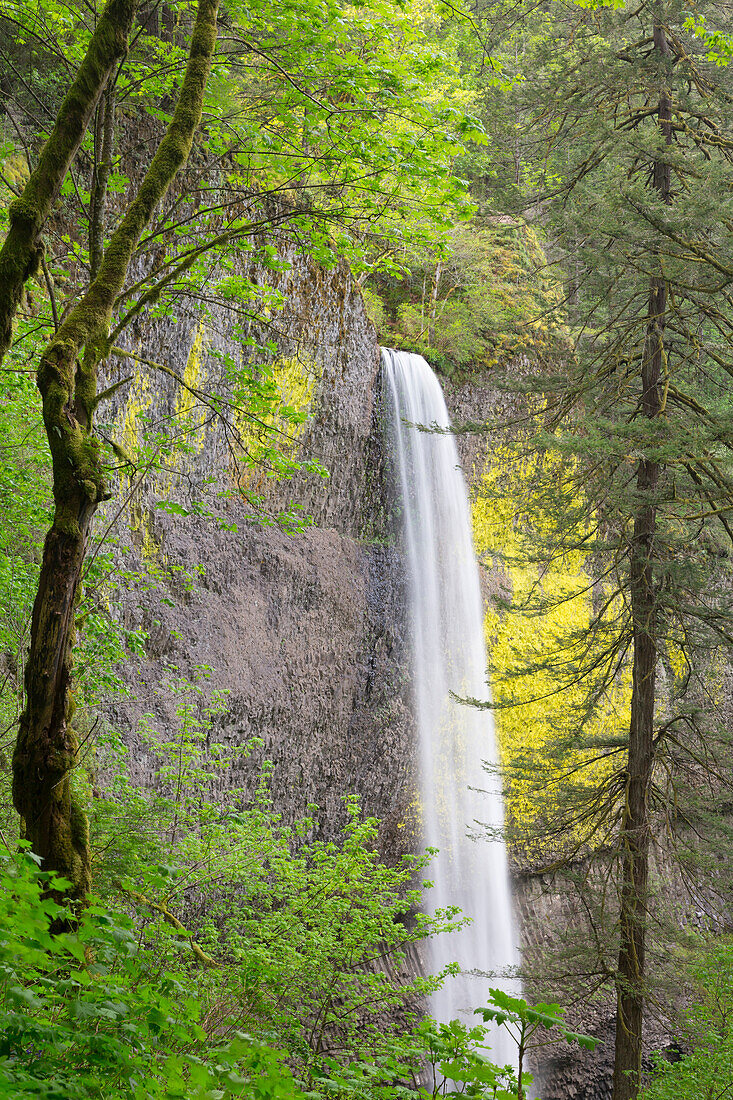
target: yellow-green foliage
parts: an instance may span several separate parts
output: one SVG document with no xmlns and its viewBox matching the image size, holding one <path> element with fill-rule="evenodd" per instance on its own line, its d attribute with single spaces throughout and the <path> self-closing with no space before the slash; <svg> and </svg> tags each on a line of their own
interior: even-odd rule
<svg viewBox="0 0 733 1100">
<path fill-rule="evenodd" d="M 149 375 L 144 368 L 136 367 L 126 403 L 119 417 L 118 439 L 123 452 L 136 464 L 145 462 L 143 434 L 143 426 L 153 402 Z M 160 555 L 160 549 L 151 532 L 147 511 L 136 501 L 135 482 L 139 475 L 137 466 L 123 466 L 120 472 L 120 498 L 128 501 L 127 515 L 130 530 L 138 535 L 142 556 L 147 562 L 154 563 Z"/>
<path fill-rule="evenodd" d="M 587 684 L 574 682 L 568 671 L 568 640 L 587 634 L 592 612 L 590 584 L 581 552 L 568 552 L 542 566 L 527 559 L 527 535 L 547 535 L 546 525 L 552 521 L 534 499 L 533 490 L 537 472 L 535 463 L 508 448 L 493 452 L 483 474 L 473 504 L 474 537 L 478 553 L 503 567 L 512 608 L 505 611 L 489 609 L 486 618 L 486 634 L 496 711 L 496 727 L 507 781 L 506 802 L 511 839 L 519 849 L 556 848 L 552 824 L 571 784 L 587 795 L 610 773 L 615 757 L 605 758 L 591 745 L 611 740 L 629 728 L 630 680 L 624 671 L 586 721 L 581 749 L 579 724 L 585 711 Z M 570 826 L 562 844 L 592 842 L 590 819 Z M 558 744 L 569 746 L 558 760 Z M 531 675 L 522 674 L 530 665 Z"/>
<path fill-rule="evenodd" d="M 188 450 L 202 451 L 205 440 L 206 407 L 194 392 L 201 387 L 202 375 L 202 351 L 204 346 L 205 326 L 203 320 L 199 322 L 187 360 L 183 377 L 184 386 L 179 388 L 176 409 L 177 432 L 185 435 Z"/>
<path fill-rule="evenodd" d="M 148 466 L 155 470 L 159 490 L 164 496 L 173 490 L 176 472 L 189 460 L 190 453 L 202 451 L 205 443 L 206 407 L 195 393 L 202 383 L 202 358 L 205 335 L 205 323 L 199 322 L 184 370 L 182 386 L 177 386 L 175 414 L 171 422 L 177 445 L 162 437 L 155 443 L 145 438 L 146 421 L 153 405 L 150 375 L 146 367 L 136 367 L 126 403 L 119 417 L 117 437 L 122 450 L 136 466 L 123 467 L 120 476 L 120 487 L 123 498 L 130 496 L 128 513 L 130 529 L 140 535 L 143 557 L 151 563 L 160 556 L 160 550 L 150 529 L 147 511 L 135 500 L 134 483 L 138 468 Z"/>
<path fill-rule="evenodd" d="M 302 433 L 311 406 L 315 385 L 320 376 L 320 368 L 313 362 L 299 357 L 279 359 L 273 366 L 273 374 L 280 396 L 281 406 L 270 422 L 280 421 L 281 425 L 289 423 L 289 433 L 293 439 L 297 439 Z"/>
<path fill-rule="evenodd" d="M 4 158 L 0 162 L 4 179 L 17 190 L 23 187 L 27 181 L 29 175 L 28 164 L 25 156 L 19 153 L 14 153 Z M 2 189 L 3 199 L 5 199 L 9 189 L 5 187 Z"/>
<path fill-rule="evenodd" d="M 494 319 L 494 361 L 513 354 L 524 353 L 536 356 L 553 349 L 565 333 L 557 313 L 564 295 L 561 287 L 549 277 L 545 255 L 535 230 L 528 226 L 519 224 L 511 227 L 504 226 L 484 230 L 478 237 L 477 245 L 479 272 L 484 283 L 484 304 L 488 316 Z M 463 233 L 468 246 L 468 233 L 464 228 Z"/>
<path fill-rule="evenodd" d="M 551 275 L 536 230 L 512 219 L 497 219 L 493 222 L 453 227 L 440 264 L 431 253 L 407 258 L 412 274 L 397 286 L 385 287 L 385 299 L 390 298 L 397 315 L 397 327 L 391 338 L 397 345 L 406 342 L 424 352 L 443 370 L 442 364 L 474 369 L 486 369 L 523 353 L 536 359 L 553 353 L 566 344 L 566 332 L 562 307 L 564 292 Z"/>
<path fill-rule="evenodd" d="M 140 542 L 140 550 L 147 569 L 151 569 L 161 556 L 161 549 L 151 530 L 149 513 L 136 502 L 131 500 L 128 509 L 128 519 L 130 530 L 138 535 Z"/>
<path fill-rule="evenodd" d="M 131 388 L 125 406 L 122 421 L 121 443 L 125 450 L 133 457 L 137 452 L 139 440 L 139 418 L 147 413 L 152 401 L 150 390 L 149 378 L 139 370 L 136 370 Z"/>
<path fill-rule="evenodd" d="M 317 363 L 301 355 L 283 357 L 262 367 L 259 381 L 260 401 L 256 404 L 249 402 L 240 406 L 237 422 L 244 465 L 250 468 L 244 479 L 250 485 L 252 478 L 252 471 L 256 469 L 258 484 L 266 474 L 288 477 L 292 472 L 292 464 L 298 452 L 299 442 L 309 417 L 316 385 L 321 375 L 321 368 Z"/>
<path fill-rule="evenodd" d="M 379 335 L 384 329 L 386 322 L 386 313 L 382 302 L 380 298 L 377 294 L 364 287 L 362 294 L 366 313 L 369 320 L 376 328 Z"/>
</svg>

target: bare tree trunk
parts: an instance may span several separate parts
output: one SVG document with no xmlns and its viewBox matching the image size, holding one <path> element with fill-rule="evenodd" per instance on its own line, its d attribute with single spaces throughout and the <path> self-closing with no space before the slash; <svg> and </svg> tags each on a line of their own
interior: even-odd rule
<svg viewBox="0 0 733 1100">
<path fill-rule="evenodd" d="M 46 538 L 38 592 L 34 604 L 29 657 L 26 668 L 27 705 L 23 713 L 13 759 L 13 798 L 34 851 L 44 859 L 44 869 L 56 871 L 72 882 L 71 896 L 82 900 L 90 888 L 90 863 L 87 818 L 74 798 L 70 777 L 78 759 L 78 742 L 73 727 L 72 675 L 75 607 L 79 597 L 80 579 L 92 520 L 99 502 L 107 497 L 98 441 L 93 431 L 92 418 L 97 399 L 97 366 L 109 352 L 109 333 L 114 303 L 124 284 L 129 265 L 141 235 L 176 174 L 187 161 L 200 118 L 215 43 L 218 0 L 199 0 L 187 66 L 174 116 L 132 204 L 106 248 L 97 276 L 42 354 L 37 380 L 43 399 L 43 416 L 52 456 L 55 511 L 53 525 Z"/>
<path fill-rule="evenodd" d="M 613 1100 L 634 1100 L 641 1086 L 650 832 L 648 797 L 652 779 L 654 752 L 655 681 L 657 654 L 658 600 L 654 574 L 656 519 L 655 499 L 662 467 L 658 461 L 641 457 L 637 470 L 637 508 L 630 551 L 630 585 L 634 641 L 632 694 L 628 765 L 621 836 L 623 859 L 620 917 L 620 945 L 617 978 L 617 1005 Z M 665 318 L 667 307 L 667 284 L 662 276 L 650 281 L 646 341 L 642 364 L 641 412 L 652 421 L 662 412 L 662 381 L 666 373 Z M 653 186 L 666 204 L 671 201 L 671 167 L 665 160 L 656 159 L 653 166 Z M 657 122 L 668 146 L 672 142 L 671 103 L 667 91 L 661 92 Z M 654 29 L 655 49 L 663 59 L 670 55 L 664 27 L 659 22 Z"/>
<path fill-rule="evenodd" d="M 109 0 L 97 25 L 77 74 L 63 101 L 52 132 L 41 153 L 37 167 L 32 173 L 21 195 L 9 205 L 10 227 L 0 253 L 0 363 L 6 354 L 12 339 L 12 324 L 19 305 L 24 284 L 40 267 L 43 248 L 40 235 L 74 157 L 84 136 L 96 104 L 114 66 L 126 54 L 128 39 L 139 0 Z"/>
</svg>

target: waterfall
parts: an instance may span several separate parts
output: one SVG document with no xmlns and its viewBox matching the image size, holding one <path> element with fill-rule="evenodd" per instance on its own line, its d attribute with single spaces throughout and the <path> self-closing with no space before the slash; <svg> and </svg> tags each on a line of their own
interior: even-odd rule
<svg viewBox="0 0 733 1100">
<path fill-rule="evenodd" d="M 452 695 L 486 700 L 488 693 L 482 607 L 478 567 L 473 547 L 468 496 L 453 434 L 421 431 L 416 425 L 449 429 L 450 422 L 440 383 L 421 356 L 384 349 L 382 353 L 388 414 L 394 444 L 409 579 L 413 699 L 420 742 L 421 800 L 424 845 L 440 849 L 429 871 L 435 885 L 428 898 L 432 911 L 457 905 L 473 922 L 459 931 L 432 939 L 430 965 L 435 973 L 454 960 L 460 964 L 461 976 L 448 978 L 431 1000 L 431 1012 L 441 1023 L 457 1017 L 473 1025 L 478 1022 L 471 1009 L 485 1003 L 491 985 L 513 992 L 518 989 L 512 972 L 518 963 L 505 845 L 501 838 L 503 808 L 492 713 L 457 702 Z M 499 1064 L 516 1061 L 516 1049 L 501 1030 L 492 1036 L 492 1059 Z"/>
</svg>

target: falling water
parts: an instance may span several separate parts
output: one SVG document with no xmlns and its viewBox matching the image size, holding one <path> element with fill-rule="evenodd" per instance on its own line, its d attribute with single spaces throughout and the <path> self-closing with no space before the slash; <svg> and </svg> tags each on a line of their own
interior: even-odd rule
<svg viewBox="0 0 733 1100">
<path fill-rule="evenodd" d="M 462 970 L 433 995 L 430 1012 L 442 1023 L 456 1017 L 474 1025 L 473 1008 L 486 1003 L 489 986 L 497 985 L 511 992 L 517 989 L 512 973 L 518 962 L 505 847 L 501 838 L 503 806 L 491 712 L 457 702 L 452 696 L 486 699 L 488 694 L 479 573 L 473 546 L 467 493 L 453 434 L 419 431 L 416 425 L 447 429 L 450 422 L 439 381 L 421 356 L 384 349 L 382 354 L 399 481 L 410 586 L 414 703 L 420 740 L 423 831 L 424 844 L 440 850 L 431 868 L 433 910 L 457 905 L 473 922 L 460 931 L 432 939 L 430 964 L 435 973 L 454 960 Z M 514 1044 L 501 1032 L 492 1036 L 492 1058 L 501 1065 L 515 1060 Z"/>
</svg>

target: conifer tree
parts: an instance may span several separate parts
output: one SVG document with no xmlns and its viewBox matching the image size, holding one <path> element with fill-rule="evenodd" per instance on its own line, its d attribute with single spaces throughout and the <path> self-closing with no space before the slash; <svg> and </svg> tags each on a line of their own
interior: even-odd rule
<svg viewBox="0 0 733 1100">
<path fill-rule="evenodd" d="M 546 366 L 534 381 L 543 428 L 538 443 L 548 456 L 553 485 L 545 485 L 545 518 L 555 512 L 550 541 L 539 554 L 545 562 L 582 551 L 592 583 L 591 626 L 565 639 L 554 659 L 559 682 L 587 685 L 570 746 L 596 769 L 597 783 L 586 784 L 583 802 L 563 807 L 561 815 L 566 854 L 602 848 L 615 867 L 616 995 L 617 999 L 613 1100 L 630 1100 L 640 1090 L 650 914 L 650 858 L 661 837 L 696 829 L 695 810 L 679 801 L 685 783 L 727 784 L 724 741 L 708 704 L 720 654 L 733 640 L 731 608 L 722 573 L 733 549 L 733 407 L 729 398 L 733 361 L 733 101 L 728 70 L 714 63 L 714 10 L 702 34 L 677 0 L 655 0 L 620 11 L 561 8 L 538 49 L 536 76 L 521 87 L 522 109 L 532 116 L 524 151 L 536 182 L 530 208 L 549 233 L 548 251 L 567 286 L 564 309 L 571 322 L 572 353 L 558 370 Z M 623 731 L 610 724 L 599 734 L 599 717 L 624 676 L 630 681 L 630 720 Z M 543 608 L 541 584 L 532 598 L 535 612 Z M 533 536 L 547 535 L 548 524 L 537 523 Z"/>
</svg>

